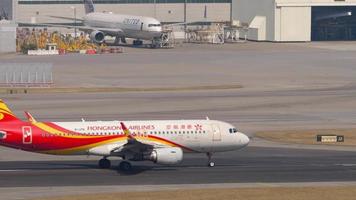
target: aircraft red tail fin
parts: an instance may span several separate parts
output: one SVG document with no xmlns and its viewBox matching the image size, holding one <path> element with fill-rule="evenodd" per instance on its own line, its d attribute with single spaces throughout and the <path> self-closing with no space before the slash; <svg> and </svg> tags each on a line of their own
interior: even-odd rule
<svg viewBox="0 0 356 200">
<path fill-rule="evenodd" d="M 0 122 L 15 121 L 19 121 L 19 120 L 7 106 L 0 98 Z"/>
</svg>

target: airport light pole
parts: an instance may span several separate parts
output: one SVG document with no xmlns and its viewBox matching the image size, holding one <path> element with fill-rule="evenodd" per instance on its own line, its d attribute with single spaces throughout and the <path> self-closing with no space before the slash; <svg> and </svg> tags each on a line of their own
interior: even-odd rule
<svg viewBox="0 0 356 200">
<path fill-rule="evenodd" d="M 187 0 L 184 0 L 184 23 L 186 23 L 187 17 Z"/>
<path fill-rule="evenodd" d="M 187 28 L 187 23 L 186 25 L 187 21 L 187 0 L 184 0 L 184 30 L 185 34 L 184 32 L 185 40 L 188 39 L 186 38 Z"/>
<path fill-rule="evenodd" d="M 157 11 L 156 2 L 157 4 L 156 0 L 154 0 L 154 18 L 157 18 Z"/>
<path fill-rule="evenodd" d="M 233 23 L 233 2 L 232 1 L 234 0 L 231 0 L 230 3 L 230 23 L 231 27 Z"/>
<path fill-rule="evenodd" d="M 74 23 L 75 29 L 75 33 L 74 38 L 78 37 L 77 36 L 77 22 L 76 11 L 76 7 L 72 6 L 71 5 L 71 9 L 73 9 L 74 15 L 74 21 L 75 19 Z"/>
</svg>

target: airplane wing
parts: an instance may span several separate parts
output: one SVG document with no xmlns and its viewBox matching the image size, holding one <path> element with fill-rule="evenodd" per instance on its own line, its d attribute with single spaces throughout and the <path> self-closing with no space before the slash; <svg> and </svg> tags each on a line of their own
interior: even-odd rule
<svg viewBox="0 0 356 200">
<path fill-rule="evenodd" d="M 209 23 L 205 21 L 193 21 L 191 22 L 184 22 L 170 23 L 164 25 L 164 26 L 171 27 L 175 26 L 188 25 L 196 24 L 201 23 Z"/>
<path fill-rule="evenodd" d="M 98 146 L 92 149 L 87 150 L 89 154 L 104 156 L 114 156 L 121 157 L 125 160 L 138 161 L 152 161 L 159 164 L 165 164 L 167 165 L 176 164 L 182 161 L 183 157 L 183 150 L 178 147 L 173 147 L 163 144 L 159 145 L 147 143 L 145 140 L 140 141 L 139 139 L 146 136 L 138 136 L 131 134 L 125 125 L 121 122 L 122 129 L 127 140 L 122 143 L 117 143 L 109 144 L 102 146 Z"/>
<path fill-rule="evenodd" d="M 77 26 L 69 25 L 57 24 L 39 23 L 19 23 L 19 25 L 23 26 L 27 26 L 46 27 L 58 27 L 63 28 L 74 29 L 76 28 L 80 30 L 85 32 L 100 31 L 108 35 L 114 36 L 123 34 L 123 30 L 121 29 L 103 28 L 99 28 L 87 26 L 83 26 L 79 25 Z"/>
<path fill-rule="evenodd" d="M 122 146 L 116 148 L 112 150 L 112 153 L 115 154 L 121 154 L 125 155 L 127 153 L 137 153 L 151 150 L 155 147 L 151 144 L 149 144 L 143 143 L 137 140 L 134 135 L 132 135 L 128 128 L 127 128 L 123 122 L 120 122 L 122 128 L 126 137 L 127 137 L 127 143 Z"/>
<path fill-rule="evenodd" d="M 51 18 L 62 19 L 75 21 L 79 21 L 83 22 L 85 20 L 78 18 L 80 19 L 76 18 L 73 18 L 60 16 L 56 16 L 46 15 L 46 16 Z"/>
<path fill-rule="evenodd" d="M 149 152 L 153 150 L 155 148 L 163 148 L 168 147 L 168 146 L 153 142 L 143 142 L 138 139 L 136 139 L 134 135 L 130 133 L 130 132 L 123 122 L 120 123 L 125 134 L 127 138 L 127 143 L 122 145 L 120 145 L 112 149 L 111 152 L 113 155 L 124 156 L 128 154 L 135 154 L 145 152 Z"/>
</svg>

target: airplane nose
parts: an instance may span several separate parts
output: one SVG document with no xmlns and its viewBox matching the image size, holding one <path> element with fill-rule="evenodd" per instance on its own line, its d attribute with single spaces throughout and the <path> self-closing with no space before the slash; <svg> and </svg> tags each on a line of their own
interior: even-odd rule
<svg viewBox="0 0 356 200">
<path fill-rule="evenodd" d="M 241 134 L 240 138 L 241 136 L 240 141 L 242 145 L 243 146 L 247 146 L 249 144 L 250 140 L 248 136 L 242 133 Z"/>
</svg>

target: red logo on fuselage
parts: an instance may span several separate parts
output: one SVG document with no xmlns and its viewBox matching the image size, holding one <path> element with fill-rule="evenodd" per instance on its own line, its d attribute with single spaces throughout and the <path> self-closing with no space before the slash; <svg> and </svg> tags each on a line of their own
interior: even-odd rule
<svg viewBox="0 0 356 200">
<path fill-rule="evenodd" d="M 24 126 L 23 128 L 22 126 L 23 138 L 23 144 L 32 144 L 32 128 L 28 126 Z"/>
</svg>

